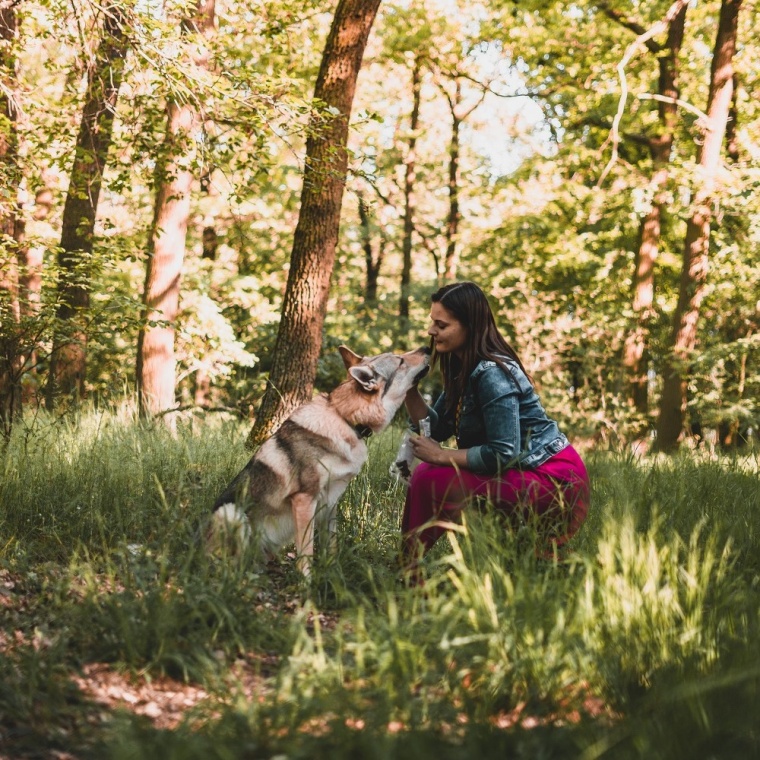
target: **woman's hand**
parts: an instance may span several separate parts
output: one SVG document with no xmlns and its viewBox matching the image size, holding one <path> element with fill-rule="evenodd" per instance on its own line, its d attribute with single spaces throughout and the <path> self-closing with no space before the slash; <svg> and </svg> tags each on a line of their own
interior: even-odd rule
<svg viewBox="0 0 760 760">
<path fill-rule="evenodd" d="M 448 452 L 441 447 L 440 443 L 428 437 L 420 436 L 413 436 L 410 440 L 415 457 L 424 462 L 437 465 L 451 465 L 451 459 L 450 454 L 453 452 Z"/>
</svg>

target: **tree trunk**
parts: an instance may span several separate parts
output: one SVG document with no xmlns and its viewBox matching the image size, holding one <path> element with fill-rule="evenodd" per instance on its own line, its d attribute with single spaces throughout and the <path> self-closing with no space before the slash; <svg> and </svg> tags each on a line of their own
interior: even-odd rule
<svg viewBox="0 0 760 760">
<path fill-rule="evenodd" d="M 687 6 L 680 8 L 669 24 L 666 47 L 659 59 L 658 93 L 661 97 L 658 103 L 660 126 L 659 134 L 648 142 L 654 169 L 652 178 L 653 196 L 651 208 L 642 221 L 640 232 L 640 241 L 636 256 L 633 286 L 633 299 L 634 325 L 625 342 L 624 363 L 628 377 L 629 401 L 636 410 L 642 414 L 648 413 L 648 349 L 650 325 L 653 314 L 654 292 L 654 267 L 659 249 L 663 211 L 667 204 L 666 185 L 668 180 L 670 159 L 678 110 L 677 101 L 679 96 L 678 79 L 678 59 L 683 39 Z"/>
<path fill-rule="evenodd" d="M 732 163 L 737 163 L 739 159 L 738 122 L 738 103 L 739 81 L 738 76 L 734 72 L 733 81 L 733 87 L 731 103 L 726 130 L 726 152 L 729 159 Z"/>
<path fill-rule="evenodd" d="M 454 90 L 451 94 L 442 82 L 439 86 L 448 102 L 452 119 L 452 129 L 449 147 L 448 187 L 449 193 L 449 207 L 446 226 L 446 249 L 444 261 L 444 281 L 452 281 L 456 278 L 459 262 L 459 228 L 461 220 L 461 214 L 459 201 L 461 128 L 463 123 L 482 103 L 488 91 L 488 87 L 482 87 L 476 100 L 468 106 L 464 102 L 462 91 L 462 74 L 457 72 L 452 77 L 454 84 Z"/>
<path fill-rule="evenodd" d="M 112 138 L 114 116 L 129 43 L 124 29 L 126 20 L 119 5 L 106 6 L 102 38 L 89 70 L 85 102 L 63 214 L 61 243 L 58 255 L 58 324 L 51 357 L 46 392 L 48 407 L 52 407 L 59 393 L 81 397 L 84 393 L 86 362 L 87 319 L 89 308 L 89 275 L 95 222 L 102 179 Z"/>
<path fill-rule="evenodd" d="M 416 56 L 412 71 L 412 108 L 410 118 L 410 127 L 407 157 L 405 163 L 404 192 L 404 211 L 402 249 L 402 269 L 400 286 L 399 315 L 401 319 L 401 335 L 405 336 L 408 328 L 414 222 L 414 195 L 416 180 L 416 144 L 418 135 L 421 94 L 421 61 L 419 56 Z"/>
<path fill-rule="evenodd" d="M 456 94 L 452 104 L 451 112 L 452 116 L 452 130 L 449 148 L 448 186 L 449 194 L 449 207 L 446 228 L 446 248 L 444 264 L 444 280 L 450 282 L 456 278 L 458 266 L 458 236 L 460 219 L 459 196 L 459 172 L 460 136 L 462 120 L 457 113 L 461 98 L 461 84 L 457 78 L 456 85 Z"/>
<path fill-rule="evenodd" d="M 322 340 L 322 330 L 334 261 L 347 168 L 347 141 L 351 109 L 364 49 L 381 0 L 340 0 L 324 50 L 314 96 L 333 110 L 334 116 L 320 129 L 320 118 L 316 119 L 307 141 L 305 169 L 299 217 L 295 232 L 288 277 L 269 381 L 248 440 L 250 446 L 255 447 L 268 437 L 294 408 L 311 397 Z"/>
<path fill-rule="evenodd" d="M 161 155 L 156 167 L 156 194 L 153 220 L 149 234 L 143 304 L 142 324 L 137 341 L 136 378 L 139 412 L 143 417 L 151 417 L 174 407 L 176 386 L 175 323 L 179 308 L 180 282 L 184 259 L 193 177 L 189 156 L 194 134 L 200 124 L 200 116 L 194 104 L 188 101 L 180 103 L 170 99 L 167 105 L 167 128 Z M 195 18 L 184 22 L 184 29 L 207 37 L 214 29 L 214 0 L 200 0 Z M 202 46 L 193 63 L 197 66 L 208 66 L 207 51 Z"/>
<path fill-rule="evenodd" d="M 708 262 L 710 230 L 713 213 L 715 178 L 720 165 L 721 150 L 732 100 L 733 84 L 733 58 L 736 50 L 738 17 L 742 0 L 722 0 L 719 23 L 711 68 L 711 79 L 706 112 L 708 117 L 703 140 L 697 151 L 700 182 L 695 194 L 692 215 L 688 222 L 685 238 L 678 300 L 674 316 L 668 358 L 664 367 L 663 386 L 657 429 L 657 448 L 662 451 L 676 450 L 684 425 L 688 361 L 696 342 L 698 317 L 704 294 Z"/>
<path fill-rule="evenodd" d="M 18 196 L 21 177 L 18 161 L 17 94 L 15 41 L 17 32 L 17 21 L 14 4 L 3 1 L 0 5 L 0 64 L 10 75 L 0 94 L 0 113 L 4 119 L 0 130 L 0 171 L 2 178 L 0 185 L 0 430 L 4 438 L 9 438 L 14 423 L 22 414 L 21 378 L 24 362 L 22 344 L 21 309 L 19 295 L 19 279 L 18 256 L 23 235 Z"/>
<path fill-rule="evenodd" d="M 369 206 L 360 192 L 358 198 L 362 246 L 364 251 L 366 267 L 365 304 L 375 304 L 377 300 L 378 279 L 384 256 L 384 241 L 381 237 L 377 257 L 373 254 L 371 230 L 369 212 Z"/>
<path fill-rule="evenodd" d="M 140 414 L 149 417 L 172 408 L 175 404 L 175 385 L 176 381 L 174 343 L 176 318 L 179 308 L 180 281 L 184 257 L 193 172 L 182 165 L 182 158 L 193 130 L 199 124 L 196 108 L 188 103 L 170 102 L 167 107 L 167 130 L 163 148 L 166 157 L 157 168 L 157 183 L 153 222 L 149 232 L 145 283 L 143 295 L 143 317 L 137 345 L 136 380 Z"/>
<path fill-rule="evenodd" d="M 726 358 L 724 365 L 725 378 L 722 390 L 722 398 L 730 404 L 732 400 L 740 404 L 744 398 L 747 378 L 747 360 L 748 352 L 744 349 L 738 359 Z M 718 427 L 718 444 L 726 452 L 748 444 L 748 423 L 735 417 L 719 420 Z M 725 138 L 726 153 L 730 163 L 735 164 L 740 161 L 740 153 L 738 137 L 738 97 L 739 79 L 734 73 L 732 100 Z M 751 317 L 744 320 L 734 329 L 724 334 L 724 341 L 735 342 L 756 333 L 759 327 L 757 319 Z M 751 223 L 746 219 L 745 224 Z"/>
</svg>

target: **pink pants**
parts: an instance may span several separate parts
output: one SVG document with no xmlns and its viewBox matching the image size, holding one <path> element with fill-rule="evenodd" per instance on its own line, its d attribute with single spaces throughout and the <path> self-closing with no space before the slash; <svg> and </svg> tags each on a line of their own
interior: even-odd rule
<svg viewBox="0 0 760 760">
<path fill-rule="evenodd" d="M 589 481 L 585 465 L 574 448 L 568 446 L 535 469 L 525 470 L 510 469 L 497 476 L 488 476 L 449 466 L 437 466 L 421 462 L 414 470 L 408 491 L 402 521 L 405 557 L 411 560 L 429 550 L 446 529 L 435 521 L 457 522 L 462 510 L 468 503 L 477 499 L 485 499 L 497 509 L 508 515 L 528 517 L 532 514 L 541 516 L 539 524 L 555 544 L 560 545 L 566 542 L 579 528 L 586 516 L 589 502 Z"/>
</svg>

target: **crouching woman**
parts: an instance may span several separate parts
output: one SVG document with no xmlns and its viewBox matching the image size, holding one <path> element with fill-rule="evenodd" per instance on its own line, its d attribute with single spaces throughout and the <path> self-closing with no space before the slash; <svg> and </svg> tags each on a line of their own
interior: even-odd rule
<svg viewBox="0 0 760 760">
<path fill-rule="evenodd" d="M 412 474 L 402 518 L 403 548 L 407 568 L 414 568 L 419 557 L 430 549 L 444 531 L 446 522 L 457 522 L 465 505 L 485 500 L 510 517 L 532 520 L 554 545 L 564 544 L 578 529 L 587 515 L 589 500 L 589 478 L 582 459 L 543 408 L 531 380 L 514 350 L 499 332 L 485 294 L 475 283 L 463 282 L 445 286 L 432 295 L 430 335 L 434 362 L 440 364 L 445 390 L 431 408 L 427 405 L 416 387 L 408 391 L 405 404 L 414 425 L 427 416 L 430 420 L 430 437 L 416 436 L 411 439 L 415 456 L 421 461 Z M 443 448 L 439 442 L 456 436 L 457 449 Z"/>
</svg>

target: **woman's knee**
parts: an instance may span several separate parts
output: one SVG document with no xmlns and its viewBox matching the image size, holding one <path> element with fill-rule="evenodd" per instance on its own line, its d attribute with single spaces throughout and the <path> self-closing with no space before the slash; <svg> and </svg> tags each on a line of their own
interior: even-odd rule
<svg viewBox="0 0 760 760">
<path fill-rule="evenodd" d="M 436 502 L 458 502 L 467 497 L 468 492 L 461 481 L 460 474 L 454 467 L 434 465 L 422 462 L 418 465 L 413 472 L 410 484 L 410 493 L 417 494 L 424 494 Z"/>
</svg>

